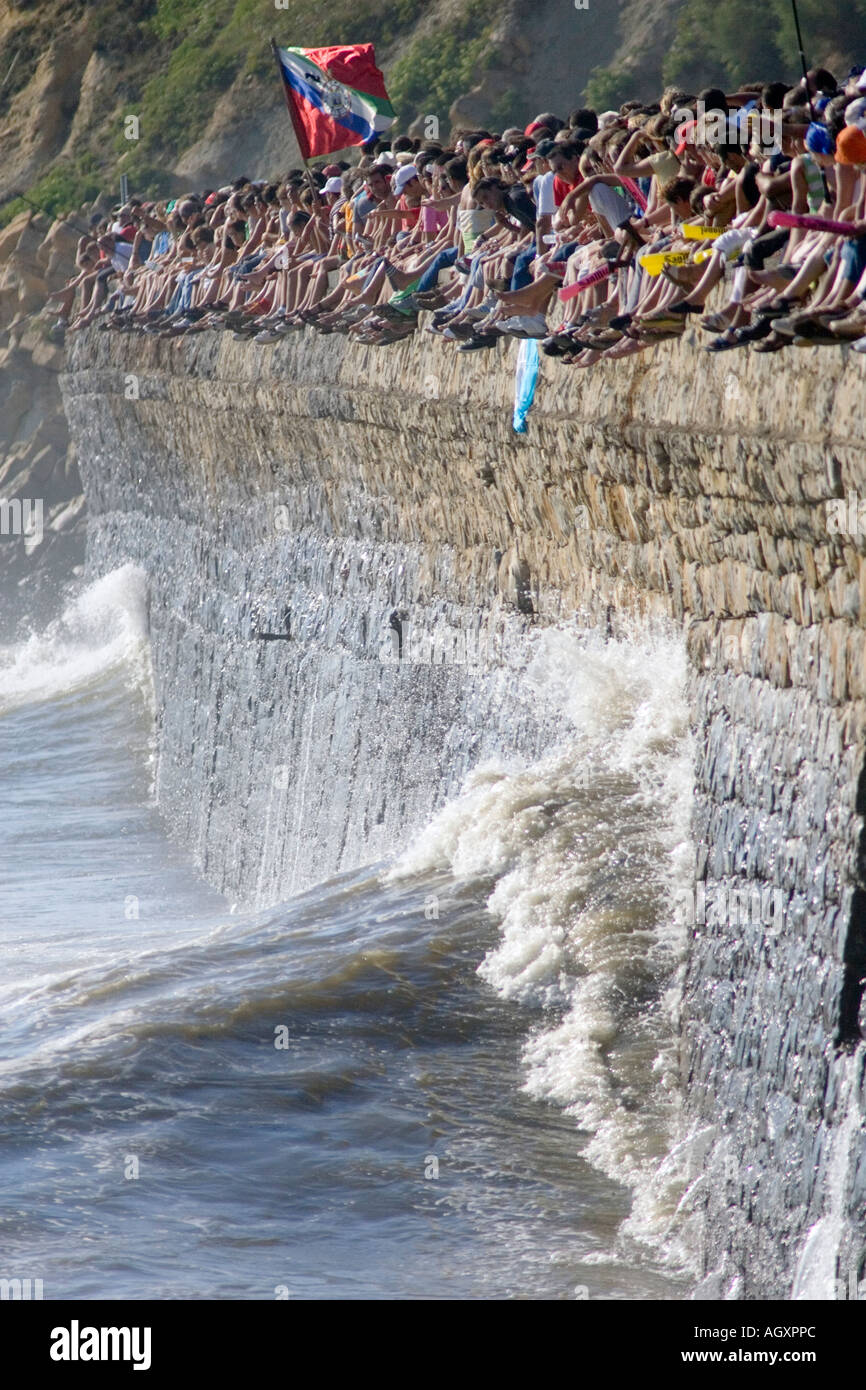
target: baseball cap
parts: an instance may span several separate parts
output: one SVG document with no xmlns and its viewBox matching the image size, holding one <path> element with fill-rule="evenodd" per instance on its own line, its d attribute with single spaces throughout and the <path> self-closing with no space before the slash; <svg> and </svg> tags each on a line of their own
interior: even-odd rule
<svg viewBox="0 0 866 1390">
<path fill-rule="evenodd" d="M 327 194 L 338 193 L 342 193 L 342 179 L 338 176 L 333 176 L 327 179 L 322 191 Z"/>
<path fill-rule="evenodd" d="M 393 180 L 393 188 L 399 194 L 413 178 L 419 177 L 417 167 L 413 164 L 408 164 L 400 167 L 397 172 Z"/>
</svg>

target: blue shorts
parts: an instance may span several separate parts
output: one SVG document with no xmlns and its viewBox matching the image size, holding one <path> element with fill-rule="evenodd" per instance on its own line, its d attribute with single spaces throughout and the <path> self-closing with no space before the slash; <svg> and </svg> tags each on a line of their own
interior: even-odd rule
<svg viewBox="0 0 866 1390">
<path fill-rule="evenodd" d="M 846 239 L 840 255 L 840 262 L 844 270 L 845 279 L 856 284 L 866 269 L 866 237 Z"/>
</svg>

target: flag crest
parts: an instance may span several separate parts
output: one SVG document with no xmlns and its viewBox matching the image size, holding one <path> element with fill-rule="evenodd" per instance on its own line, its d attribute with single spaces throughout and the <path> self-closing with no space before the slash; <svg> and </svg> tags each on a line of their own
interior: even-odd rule
<svg viewBox="0 0 866 1390">
<path fill-rule="evenodd" d="M 387 95 L 382 74 L 376 65 L 373 44 L 363 44 L 310 49 L 275 47 L 276 54 L 284 84 L 286 97 L 302 157 L 306 159 L 370 140 L 393 124 L 395 114 Z"/>
</svg>

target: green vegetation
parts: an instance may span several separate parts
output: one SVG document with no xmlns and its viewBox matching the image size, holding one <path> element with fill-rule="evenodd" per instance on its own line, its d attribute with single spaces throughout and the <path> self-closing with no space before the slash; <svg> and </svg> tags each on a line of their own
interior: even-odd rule
<svg viewBox="0 0 866 1390">
<path fill-rule="evenodd" d="M 16 198 L 7 203 L 0 211 L 0 227 L 7 225 L 17 214 L 32 204 L 53 217 L 66 213 L 95 198 L 104 186 L 94 159 L 85 153 L 74 160 L 59 163 L 27 191 L 26 198 Z"/>
<path fill-rule="evenodd" d="M 444 128 L 447 124 L 447 112 L 456 97 L 473 86 L 482 70 L 492 25 L 488 0 L 468 0 L 448 29 L 438 29 L 415 40 L 404 55 L 389 71 L 389 93 L 403 128 L 419 115 L 437 115 Z"/>
<path fill-rule="evenodd" d="M 231 0 L 66 0 L 65 17 L 78 21 L 86 16 L 94 50 L 121 79 L 113 90 L 106 87 L 105 123 L 100 135 L 91 136 L 91 155 L 58 162 L 26 194 L 52 211 L 74 209 L 103 190 L 116 188 L 123 172 L 138 193 L 161 197 L 173 189 L 171 170 L 178 155 L 202 136 L 218 103 L 237 80 L 249 83 L 253 101 L 242 103 L 245 111 L 270 90 L 275 104 L 281 99 L 269 41 L 312 48 L 340 43 L 373 42 L 403 131 L 417 115 L 435 114 L 445 130 L 448 110 L 456 97 L 473 86 L 483 70 L 495 19 L 486 0 L 467 0 L 445 19 L 432 15 L 429 0 L 327 0 Z M 0 63 L 0 112 L 31 77 L 53 35 L 55 23 L 51 6 L 33 4 L 33 23 L 20 26 L 16 40 L 19 53 Z M 126 139 L 123 116 L 138 116 L 139 139 Z M 0 221 L 8 221 L 22 205 L 18 199 L 0 210 Z M 423 37 L 412 34 L 421 24 Z"/>
<path fill-rule="evenodd" d="M 663 80 L 695 88 L 719 80 L 730 89 L 741 82 L 765 79 L 796 80 L 800 67 L 790 0 L 764 0 L 758 23 L 752 0 L 727 0 L 721 5 L 708 0 L 686 0 L 680 13 L 676 37 L 663 67 Z M 852 61 L 866 50 L 866 0 L 797 0 L 807 59 L 812 66 L 848 55 Z"/>
<path fill-rule="evenodd" d="M 667 83 L 694 92 L 707 85 L 721 85 L 731 92 L 742 82 L 765 80 L 797 81 L 801 71 L 790 0 L 765 0 L 757 11 L 752 0 L 683 0 L 677 16 L 674 38 L 657 72 L 635 59 L 635 68 L 595 68 L 586 87 L 587 101 L 599 108 L 616 107 L 638 91 L 640 96 L 658 95 Z M 837 77 L 844 76 L 851 62 L 863 61 L 866 54 L 866 0 L 797 0 L 807 60 L 811 66 L 830 65 Z"/>
<path fill-rule="evenodd" d="M 634 94 L 634 75 L 624 68 L 606 68 L 596 67 L 592 71 L 586 87 L 585 98 L 589 105 L 599 111 L 616 109 Z"/>
</svg>

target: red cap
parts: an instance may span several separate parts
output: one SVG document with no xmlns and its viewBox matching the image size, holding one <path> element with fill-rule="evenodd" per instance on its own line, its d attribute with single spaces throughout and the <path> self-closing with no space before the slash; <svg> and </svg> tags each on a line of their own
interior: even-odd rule
<svg viewBox="0 0 866 1390">
<path fill-rule="evenodd" d="M 679 156 L 684 152 L 689 141 L 689 136 L 693 135 L 698 122 L 694 119 L 682 125 L 681 130 L 682 138 L 676 148 L 676 155 Z"/>
<path fill-rule="evenodd" d="M 529 124 L 525 129 L 524 134 L 527 136 L 531 136 L 535 131 L 547 128 L 544 122 L 535 121 Z"/>
</svg>

